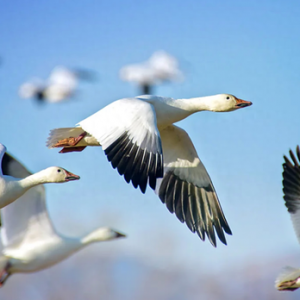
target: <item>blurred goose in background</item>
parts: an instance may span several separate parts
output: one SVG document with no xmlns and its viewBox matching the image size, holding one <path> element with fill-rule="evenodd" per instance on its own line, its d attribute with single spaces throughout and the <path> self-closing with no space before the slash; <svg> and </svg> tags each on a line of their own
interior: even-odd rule
<svg viewBox="0 0 300 300">
<path fill-rule="evenodd" d="M 134 64 L 123 67 L 120 71 L 120 78 L 124 81 L 133 82 L 138 84 L 141 88 L 141 94 L 152 94 L 152 86 L 159 84 L 163 82 L 178 80 L 182 80 L 183 76 L 181 72 L 178 67 L 178 61 L 172 56 L 164 51 L 157 51 L 150 57 L 148 61 L 138 64 Z"/>
<path fill-rule="evenodd" d="M 58 233 L 54 228 L 51 221 L 46 207 L 45 194 L 45 189 L 43 185 L 33 187 L 16 201 L 2 209 L 1 214 L 2 221 L 1 238 L 2 246 L 0 260 L 0 286 L 2 286 L 9 276 L 14 273 L 22 273 L 33 272 L 41 270 L 56 264 L 87 245 L 96 242 L 110 240 L 126 236 L 108 227 L 99 228 L 82 238 L 74 238 L 66 237 Z M 2 163 L 2 170 L 5 175 L 15 177 L 26 178 L 32 174 L 19 162 L 9 154 L 5 154 Z"/>
<path fill-rule="evenodd" d="M 199 158 L 192 142 L 186 132 L 173 124 L 198 111 L 204 111 L 227 112 L 237 110 L 251 105 L 251 102 L 242 100 L 232 95 L 225 94 L 187 99 L 176 99 L 146 95 L 133 98 L 127 98 L 116 101 L 79 123 L 77 127 L 53 129 L 47 143 L 48 148 L 64 147 L 60 152 L 82 151 L 86 146 L 97 146 L 101 145 L 113 167 L 117 169 L 120 175 L 124 175 L 125 180 L 132 183 L 135 188 L 139 187 L 144 194 L 148 183 L 156 191 L 162 201 L 167 207 L 171 213 L 175 213 L 179 220 L 186 223 L 190 230 L 197 233 L 203 241 L 206 233 L 212 245 L 216 246 L 215 229 L 221 241 L 226 245 L 226 241 L 223 231 L 231 235 L 231 231 L 226 220 L 211 180 L 204 166 Z"/>
<path fill-rule="evenodd" d="M 31 188 L 40 184 L 49 183 L 60 183 L 67 182 L 80 179 L 80 177 L 60 167 L 50 167 L 34 174 L 30 174 L 24 178 L 20 177 L 15 178 L 15 177 L 4 175 L 7 172 L 1 172 L 6 170 L 6 166 L 3 162 L 3 157 L 5 156 L 6 148 L 4 145 L 0 144 L 0 164 L 2 161 L 2 170 L 0 170 L 0 208 L 2 208 L 16 200 Z"/>
<path fill-rule="evenodd" d="M 294 229 L 296 233 L 299 243 L 300 241 L 300 167 L 299 163 L 300 159 L 300 150 L 298 145 L 296 149 L 297 159 L 291 150 L 289 151 L 292 162 L 285 156 L 284 157 L 285 162 L 283 165 L 283 188 L 285 204 L 290 214 Z M 280 275 L 276 279 L 275 285 L 278 290 L 287 290 L 292 291 L 298 289 L 300 286 L 300 270 L 292 267 L 285 267 Z"/>
<path fill-rule="evenodd" d="M 81 79 L 91 80 L 94 76 L 92 72 L 82 69 L 74 69 L 72 70 L 65 67 L 57 66 L 51 73 L 49 78 L 46 82 L 36 78 L 29 82 L 25 83 L 20 87 L 19 94 L 21 98 L 35 98 L 39 102 L 60 102 L 66 100 L 74 95 L 79 81 Z"/>
</svg>

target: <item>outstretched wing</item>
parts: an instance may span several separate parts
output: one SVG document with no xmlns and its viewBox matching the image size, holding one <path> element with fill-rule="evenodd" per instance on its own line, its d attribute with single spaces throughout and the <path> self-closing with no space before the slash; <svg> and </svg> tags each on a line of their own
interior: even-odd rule
<svg viewBox="0 0 300 300">
<path fill-rule="evenodd" d="M 88 118 L 78 124 L 87 132 L 98 140 L 106 154 L 113 167 L 117 169 L 120 175 L 124 175 L 125 179 L 129 184 L 130 180 L 135 188 L 139 186 L 142 192 L 145 192 L 148 180 L 151 188 L 155 189 L 156 179 L 163 176 L 163 166 L 162 149 L 159 131 L 157 127 L 155 110 L 151 104 L 134 98 L 125 98 L 112 103 Z"/>
<path fill-rule="evenodd" d="M 23 243 L 33 242 L 37 240 L 46 239 L 50 236 L 56 235 L 56 233 L 49 218 L 45 200 L 45 191 L 44 186 L 39 185 L 30 189 L 22 196 L 20 198 L 9 205 L 1 209 L 2 228 L 1 233 L 2 242 L 5 247 L 12 247 L 21 245 Z M 2 170 L 5 176 L 7 175 L 19 178 L 24 178 L 31 174 L 24 166 L 9 154 L 5 154 L 2 161 Z"/>
<path fill-rule="evenodd" d="M 9 154 L 5 153 L 2 160 L 1 166 L 1 170 L 3 173 L 3 175 L 6 175 L 11 176 L 17 178 L 24 178 L 30 175 L 32 175 L 32 173 L 27 170 L 23 165 L 12 156 Z"/>
<path fill-rule="evenodd" d="M 298 145 L 296 149 L 297 159 L 294 154 L 291 150 L 289 152 L 292 162 L 285 156 L 284 157 L 285 162 L 283 165 L 283 188 L 285 204 L 290 214 L 294 229 L 296 233 L 299 243 L 300 241 L 300 167 L 299 163 L 300 159 L 300 150 Z"/>
<path fill-rule="evenodd" d="M 215 230 L 222 243 L 227 244 L 223 230 L 228 234 L 232 234 L 224 215 L 214 187 L 210 178 L 204 166 L 199 158 L 192 142 L 186 132 L 180 128 L 173 125 L 166 128 L 160 132 L 162 141 L 164 157 L 164 178 L 158 180 L 156 190 L 162 202 L 165 203 L 171 213 L 175 213 L 177 217 L 181 222 L 185 222 L 190 230 L 197 233 L 203 241 L 206 234 L 213 246 L 216 246 Z"/>
</svg>

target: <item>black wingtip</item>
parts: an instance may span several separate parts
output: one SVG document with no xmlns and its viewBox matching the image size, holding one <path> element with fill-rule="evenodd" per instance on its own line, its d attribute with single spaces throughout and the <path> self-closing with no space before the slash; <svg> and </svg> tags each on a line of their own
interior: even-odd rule
<svg viewBox="0 0 300 300">
<path fill-rule="evenodd" d="M 141 184 L 138 186 L 140 187 L 140 191 L 144 194 L 145 194 L 147 185 Z"/>
<path fill-rule="evenodd" d="M 283 157 L 285 162 L 286 163 L 290 162 L 288 158 L 286 158 L 288 157 L 284 155 Z"/>
<path fill-rule="evenodd" d="M 284 195 L 283 196 L 284 201 L 289 213 L 295 213 L 299 210 L 300 182 L 300 167 L 299 163 L 300 159 L 300 152 L 299 145 L 297 145 L 296 150 L 296 157 L 291 149 L 289 152 L 292 162 L 285 156 L 284 157 L 285 162 L 283 164 L 282 180 L 283 188 L 282 190 Z"/>
<path fill-rule="evenodd" d="M 130 180 L 135 188 L 139 187 L 143 195 L 146 191 L 148 182 L 152 190 L 155 190 L 157 178 L 163 177 L 163 158 L 161 153 L 154 153 L 140 147 L 133 140 L 126 131 L 109 146 L 104 151 L 113 168 L 118 170 L 119 175 L 124 176 L 125 181 L 129 184 Z"/>
<path fill-rule="evenodd" d="M 211 239 L 209 239 L 211 244 L 214 248 L 218 248 L 217 247 L 216 241 L 214 244 Z"/>
<path fill-rule="evenodd" d="M 300 149 L 298 144 L 296 148 L 296 152 L 297 158 L 291 149 L 289 151 L 290 159 L 285 155 L 283 156 L 284 160 L 283 167 L 285 169 L 287 167 L 295 169 L 296 167 L 300 167 L 299 163 L 300 161 Z"/>
<path fill-rule="evenodd" d="M 199 238 L 203 241 L 205 241 L 205 235 L 204 231 L 202 232 L 199 230 L 196 231 Z"/>
<path fill-rule="evenodd" d="M 217 243 L 215 237 L 213 240 L 213 236 L 208 236 L 208 238 L 212 246 L 216 248 L 217 247 Z"/>
<path fill-rule="evenodd" d="M 300 150 L 299 145 L 297 145 L 296 150 L 297 155 L 299 162 L 300 160 Z"/>
<path fill-rule="evenodd" d="M 10 174 L 9 173 L 9 167 L 10 163 L 14 161 L 14 160 L 11 156 L 6 153 L 5 153 L 2 160 L 1 164 L 1 168 L 3 175 L 12 175 Z"/>
<path fill-rule="evenodd" d="M 170 212 L 175 214 L 179 221 L 183 223 L 185 222 L 188 228 L 194 233 L 196 232 L 200 239 L 204 242 L 206 235 L 213 247 L 217 247 L 217 236 L 224 245 L 227 245 L 227 243 L 224 232 L 232 236 L 231 230 L 226 220 L 215 192 L 212 186 L 204 188 L 195 186 L 190 183 L 182 180 L 171 171 L 168 171 L 165 175 L 161 183 L 158 193 L 160 199 L 166 206 Z"/>
<path fill-rule="evenodd" d="M 225 226 L 222 226 L 222 227 L 224 230 L 228 235 L 232 235 L 232 232 L 229 226 L 229 225 Z"/>
<path fill-rule="evenodd" d="M 289 150 L 289 153 L 292 160 L 294 164 L 294 165 L 298 167 L 299 165 L 299 163 L 292 150 Z"/>
</svg>

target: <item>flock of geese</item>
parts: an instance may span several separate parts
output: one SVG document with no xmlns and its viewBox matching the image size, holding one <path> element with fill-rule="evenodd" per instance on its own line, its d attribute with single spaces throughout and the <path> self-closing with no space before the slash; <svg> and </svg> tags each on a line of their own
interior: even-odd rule
<svg viewBox="0 0 300 300">
<path fill-rule="evenodd" d="M 117 100 L 72 127 L 52 129 L 47 142 L 48 148 L 62 148 L 59 153 L 79 152 L 90 146 L 101 146 L 110 163 L 126 181 L 144 193 L 149 185 L 171 213 L 175 213 L 176 217 L 203 241 L 207 237 L 211 244 L 216 248 L 217 238 L 226 245 L 225 233 L 231 235 L 231 230 L 226 219 L 211 179 L 186 131 L 173 124 L 195 113 L 202 111 L 229 112 L 252 106 L 251 102 L 243 100 L 229 94 L 221 94 L 211 96 L 186 99 L 176 99 L 147 95 Z M 52 266 L 90 243 L 126 237 L 124 234 L 107 227 L 97 229 L 83 238 L 69 238 L 58 233 L 50 220 L 46 205 L 44 183 L 62 183 L 79 180 L 80 177 L 60 167 L 54 166 L 32 174 L 0 144 L 0 190 L 1 228 L 0 285 L 1 287 L 12 273 L 34 272 Z M 290 151 L 291 161 L 284 155 L 283 174 L 283 187 L 285 204 L 291 216 L 297 236 L 300 242 L 300 150 L 297 146 L 296 156 Z M 52 91 L 62 90 L 64 85 L 50 80 L 48 83 L 35 88 L 29 85 L 21 87 L 23 93 L 41 99 L 53 97 L 51 101 L 58 101 L 58 93 Z M 277 290 L 294 290 L 300 287 L 300 269 L 286 267 L 276 280 Z M 57 69 L 58 78 L 69 71 L 62 69 Z M 68 74 L 70 84 L 75 77 Z"/>
<path fill-rule="evenodd" d="M 83 80 L 88 81 L 92 81 L 96 78 L 96 74 L 90 70 L 79 68 L 69 68 L 62 66 L 57 66 L 52 71 L 46 80 L 36 77 L 33 78 L 21 85 L 19 89 L 19 97 L 26 99 L 32 98 L 38 103 L 42 103 L 46 102 L 53 103 L 61 102 L 67 100 L 76 95 L 78 83 Z M 152 94 L 154 86 L 162 83 L 176 81 L 182 81 L 184 77 L 181 71 L 180 71 L 178 62 L 176 58 L 168 53 L 161 50 L 153 53 L 147 61 L 141 63 L 131 64 L 127 65 L 120 69 L 120 78 L 124 81 L 133 83 L 139 86 L 142 94 Z"/>
</svg>

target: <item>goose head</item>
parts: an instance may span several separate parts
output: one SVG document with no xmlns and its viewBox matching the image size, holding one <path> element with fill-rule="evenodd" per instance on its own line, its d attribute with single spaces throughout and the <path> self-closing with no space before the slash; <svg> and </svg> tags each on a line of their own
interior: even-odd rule
<svg viewBox="0 0 300 300">
<path fill-rule="evenodd" d="M 209 110 L 217 112 L 228 112 L 236 110 L 244 107 L 251 106 L 253 102 L 242 100 L 232 95 L 228 94 L 220 94 L 218 95 L 212 96 L 209 102 Z"/>
<path fill-rule="evenodd" d="M 49 167 L 43 171 L 42 170 L 43 174 L 41 174 L 44 178 L 46 182 L 51 183 L 61 183 L 76 180 L 80 179 L 80 177 L 79 176 L 72 173 L 63 168 L 59 167 Z"/>
</svg>

